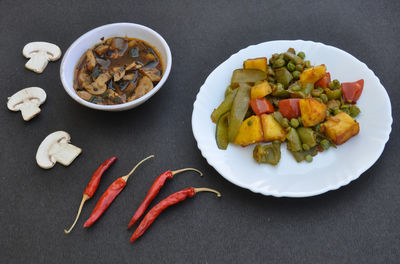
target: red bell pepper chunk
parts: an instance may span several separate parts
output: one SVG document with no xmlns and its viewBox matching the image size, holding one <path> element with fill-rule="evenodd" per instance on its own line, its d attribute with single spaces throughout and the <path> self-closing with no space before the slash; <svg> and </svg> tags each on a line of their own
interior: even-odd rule
<svg viewBox="0 0 400 264">
<path fill-rule="evenodd" d="M 331 81 L 331 77 L 329 72 L 326 72 L 326 73 L 321 79 L 316 82 L 314 86 L 317 87 L 328 88 L 329 81 L 330 83 Z"/>
<path fill-rule="evenodd" d="M 266 113 L 272 113 L 274 112 L 274 108 L 271 102 L 269 101 L 265 98 L 259 98 L 255 99 L 251 99 L 250 102 L 251 107 L 253 111 L 256 115 L 260 115 Z"/>
<path fill-rule="evenodd" d="M 353 82 L 342 83 L 341 86 L 344 99 L 347 103 L 350 103 L 355 104 L 361 95 L 361 94 L 363 90 L 364 83 L 364 79 L 360 79 L 359 81 Z"/>
<path fill-rule="evenodd" d="M 301 114 L 300 110 L 299 101 L 301 99 L 287 99 L 279 101 L 279 111 L 282 115 L 284 117 L 290 119 L 299 117 Z"/>
</svg>

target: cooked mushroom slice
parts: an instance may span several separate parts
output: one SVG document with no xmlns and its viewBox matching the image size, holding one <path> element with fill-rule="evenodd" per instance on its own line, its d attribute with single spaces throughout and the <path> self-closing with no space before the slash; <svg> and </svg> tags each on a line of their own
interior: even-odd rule
<svg viewBox="0 0 400 264">
<path fill-rule="evenodd" d="M 133 95 L 129 97 L 128 101 L 131 101 L 137 99 L 141 97 L 154 88 L 153 84 L 150 78 L 146 76 L 144 76 L 139 82 L 137 86 Z"/>
<path fill-rule="evenodd" d="M 86 61 L 87 69 L 90 71 L 92 71 L 96 65 L 96 60 L 92 50 L 88 50 L 86 53 Z"/>
<path fill-rule="evenodd" d="M 128 65 L 125 69 L 127 71 L 134 69 L 139 69 L 143 67 L 143 65 L 137 64 L 136 63 L 134 60 L 132 63 Z"/>
<path fill-rule="evenodd" d="M 37 73 L 42 73 L 46 67 L 49 61 L 55 61 L 60 58 L 62 53 L 60 49 L 57 45 L 51 43 L 45 42 L 32 42 L 25 45 L 23 49 L 23 54 L 25 57 L 30 59 L 25 65 L 26 68 L 33 71 Z"/>
<path fill-rule="evenodd" d="M 7 106 L 9 110 L 14 111 L 21 111 L 22 116 L 25 121 L 29 121 L 30 120 L 41 112 L 39 106 L 45 102 L 46 98 L 46 94 L 44 90 L 38 87 L 29 87 L 31 88 L 26 88 L 19 91 L 12 96 L 8 98 Z"/>
<path fill-rule="evenodd" d="M 133 73 L 129 74 L 128 74 L 123 77 L 123 80 L 129 81 L 134 80 L 135 76 L 135 74 Z"/>
<path fill-rule="evenodd" d="M 156 82 L 160 81 L 161 79 L 160 71 L 158 69 L 152 68 L 144 68 L 140 71 L 145 75 L 151 79 L 151 81 Z"/>
<path fill-rule="evenodd" d="M 84 88 L 90 93 L 94 95 L 99 95 L 104 93 L 107 89 L 107 87 L 106 82 L 107 82 L 111 79 L 111 75 L 108 73 L 103 73 L 99 75 L 99 76 L 93 83 L 85 85 L 83 85 L 83 89 Z"/>
<path fill-rule="evenodd" d="M 57 131 L 52 133 L 45 138 L 40 145 L 36 154 L 36 159 L 37 163 L 41 168 L 48 169 L 52 168 L 56 162 L 58 162 L 65 166 L 70 165 L 74 160 L 82 151 L 82 149 L 71 144 L 70 143 L 70 136 L 67 132 L 61 131 Z"/>
<path fill-rule="evenodd" d="M 125 71 L 124 67 L 114 67 L 113 70 L 114 74 L 113 79 L 114 77 L 114 82 L 117 82 L 123 78 L 125 74 L 126 70 Z"/>
<path fill-rule="evenodd" d="M 76 94 L 77 92 L 78 96 L 87 101 L 89 101 L 92 96 L 91 94 L 85 91 L 77 91 Z"/>
<path fill-rule="evenodd" d="M 92 80 L 89 74 L 86 73 L 84 68 L 81 68 L 78 73 L 78 80 L 79 84 L 83 87 L 83 86 L 88 85 L 92 82 Z"/>
<path fill-rule="evenodd" d="M 103 54 L 109 49 L 109 46 L 108 45 L 104 45 L 102 44 L 98 46 L 94 49 L 97 54 L 101 56 Z"/>
</svg>

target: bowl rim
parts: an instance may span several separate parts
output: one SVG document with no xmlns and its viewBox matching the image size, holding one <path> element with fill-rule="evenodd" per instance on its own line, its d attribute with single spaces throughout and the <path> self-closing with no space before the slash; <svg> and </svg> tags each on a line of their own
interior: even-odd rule
<svg viewBox="0 0 400 264">
<path fill-rule="evenodd" d="M 156 93 L 164 84 L 168 78 L 171 70 L 172 62 L 172 56 L 171 51 L 166 41 L 159 33 L 152 29 L 146 26 L 134 23 L 126 22 L 120 22 L 118 23 L 113 23 L 100 26 L 92 29 L 82 35 L 73 42 L 66 51 L 62 59 L 60 66 L 60 78 L 64 89 L 70 97 L 80 104 L 93 109 L 107 111 L 118 111 L 127 110 L 132 108 L 138 106 L 146 101 Z M 66 79 L 64 68 L 65 68 L 65 61 L 68 57 L 72 49 L 76 47 L 81 41 L 90 35 L 105 28 L 114 27 L 118 27 L 121 26 L 130 26 L 142 29 L 152 34 L 159 40 L 166 50 L 166 58 L 162 58 L 165 65 L 165 70 L 163 75 L 161 79 L 154 88 L 143 96 L 135 100 L 126 103 L 114 105 L 100 105 L 91 103 L 79 97 L 74 90 L 74 88 L 70 89 Z"/>
</svg>

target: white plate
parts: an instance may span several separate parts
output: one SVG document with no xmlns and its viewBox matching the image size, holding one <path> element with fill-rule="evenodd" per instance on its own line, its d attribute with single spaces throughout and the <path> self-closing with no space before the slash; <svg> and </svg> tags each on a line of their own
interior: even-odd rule
<svg viewBox="0 0 400 264">
<path fill-rule="evenodd" d="M 296 40 L 294 41 L 271 41 L 248 47 L 233 55 L 214 70 L 208 77 L 197 95 L 192 116 L 192 128 L 199 149 L 208 162 L 212 166 L 226 179 L 239 186 L 261 194 L 279 197 L 304 197 L 317 195 L 341 187 L 356 179 L 365 171 L 374 164 L 383 151 L 385 144 L 388 140 L 392 125 L 391 105 L 387 92 L 373 72 L 363 63 L 348 53 L 335 47 L 309 41 Z M 363 93 L 357 104 L 361 110 L 361 114 L 356 118 L 360 125 L 360 133 L 336 149 L 331 148 L 327 151 L 318 154 L 311 163 L 303 162 L 298 164 L 293 157 L 286 149 L 286 143 L 282 147 L 282 157 L 280 162 L 276 167 L 266 164 L 258 164 L 253 160 L 252 153 L 254 146 L 244 148 L 230 144 L 227 150 L 218 150 L 215 140 L 215 125 L 210 118 L 212 111 L 223 101 L 225 88 L 229 85 L 233 69 L 242 68 L 243 61 L 249 58 L 264 57 L 270 57 L 274 53 L 281 53 L 291 47 L 298 51 L 304 51 L 307 59 L 314 65 L 325 64 L 333 79 L 337 79 L 341 82 L 351 82 L 363 78 L 365 82 Z"/>
</svg>

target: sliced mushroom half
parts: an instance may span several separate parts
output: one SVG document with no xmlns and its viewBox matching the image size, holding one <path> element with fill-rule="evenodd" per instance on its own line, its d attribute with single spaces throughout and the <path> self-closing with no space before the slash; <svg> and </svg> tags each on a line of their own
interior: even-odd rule
<svg viewBox="0 0 400 264">
<path fill-rule="evenodd" d="M 45 42 L 32 42 L 25 45 L 23 49 L 23 55 L 27 58 L 29 58 L 29 60 L 25 65 L 26 68 L 33 71 L 37 73 L 42 73 L 46 67 L 49 61 L 55 61 L 60 58 L 62 53 L 60 48 L 56 45 L 51 43 Z"/>
<path fill-rule="evenodd" d="M 20 90 L 16 93 L 8 98 L 7 106 L 9 110 L 14 111 L 21 111 L 22 116 L 25 121 L 29 121 L 30 120 L 41 112 L 40 105 L 44 103 L 47 97 L 45 92 L 42 88 L 36 87 L 31 87 Z"/>
<path fill-rule="evenodd" d="M 71 139 L 70 135 L 66 132 L 62 131 L 57 131 L 47 136 L 42 142 L 39 147 L 36 155 L 36 159 L 37 163 L 41 168 L 48 169 L 52 168 L 56 162 L 58 162 L 65 166 L 69 166 L 74 160 L 82 151 L 82 149 L 71 144 L 69 144 Z"/>
</svg>

